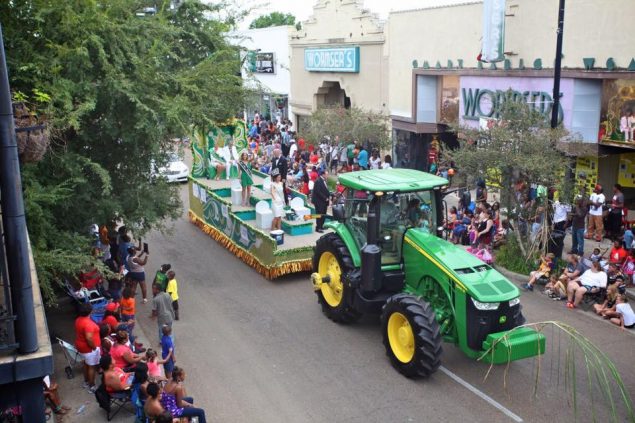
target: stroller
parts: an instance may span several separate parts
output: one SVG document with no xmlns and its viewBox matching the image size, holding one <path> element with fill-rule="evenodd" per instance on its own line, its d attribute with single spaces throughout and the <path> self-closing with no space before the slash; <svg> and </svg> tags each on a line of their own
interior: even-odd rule
<svg viewBox="0 0 635 423">
<path fill-rule="evenodd" d="M 77 364 L 83 362 L 83 358 L 82 356 L 73 345 L 59 338 L 55 338 L 61 347 L 68 364 L 64 369 L 68 379 L 72 379 L 74 377 L 74 373 L 73 368 L 77 366 Z"/>
<path fill-rule="evenodd" d="M 105 308 L 109 300 L 105 298 L 99 290 L 95 289 L 89 289 L 82 285 L 77 291 L 68 278 L 64 278 L 64 288 L 66 292 L 77 304 L 86 303 L 90 303 L 93 308 L 90 318 L 98 324 L 102 321 L 105 313 Z"/>
</svg>

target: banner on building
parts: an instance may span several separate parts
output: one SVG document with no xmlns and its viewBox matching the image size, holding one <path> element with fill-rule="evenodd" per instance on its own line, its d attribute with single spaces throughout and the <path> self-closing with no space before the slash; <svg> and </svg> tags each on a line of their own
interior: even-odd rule
<svg viewBox="0 0 635 423">
<path fill-rule="evenodd" d="M 632 188 L 635 187 L 635 153 L 628 153 L 624 154 L 620 154 L 620 159 L 618 173 L 618 178 L 617 182 L 624 187 Z"/>
<path fill-rule="evenodd" d="M 484 0 L 483 13 L 483 28 L 482 43 L 481 60 L 485 62 L 499 62 L 504 60 L 504 28 L 505 18 L 506 0 Z"/>
</svg>

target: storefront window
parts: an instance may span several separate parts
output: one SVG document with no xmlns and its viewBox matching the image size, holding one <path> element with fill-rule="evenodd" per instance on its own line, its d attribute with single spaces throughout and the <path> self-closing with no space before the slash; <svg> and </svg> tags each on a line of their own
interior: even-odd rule
<svg viewBox="0 0 635 423">
<path fill-rule="evenodd" d="M 412 132 L 401 130 L 393 130 L 393 137 L 394 141 L 393 164 L 394 167 L 415 169 L 424 171 L 428 171 L 427 156 L 428 143 L 427 134 L 417 134 Z"/>
<path fill-rule="evenodd" d="M 441 89 L 440 119 L 439 123 L 450 124 L 458 122 L 459 112 L 459 89 L 460 85 L 458 76 L 443 76 L 441 79 Z"/>
</svg>

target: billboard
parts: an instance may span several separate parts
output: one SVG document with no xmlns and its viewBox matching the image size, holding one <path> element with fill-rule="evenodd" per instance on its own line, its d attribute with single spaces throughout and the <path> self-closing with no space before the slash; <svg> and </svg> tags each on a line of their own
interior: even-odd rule
<svg viewBox="0 0 635 423">
<path fill-rule="evenodd" d="M 275 68 L 274 53 L 270 52 L 258 52 L 255 56 L 255 64 L 253 72 L 257 73 L 261 73 L 274 74 L 275 72 Z"/>
<path fill-rule="evenodd" d="M 505 14 L 506 3 L 505 0 L 484 0 L 483 13 L 483 30 L 482 39 L 481 60 L 487 62 L 499 62 L 504 60 Z"/>
</svg>

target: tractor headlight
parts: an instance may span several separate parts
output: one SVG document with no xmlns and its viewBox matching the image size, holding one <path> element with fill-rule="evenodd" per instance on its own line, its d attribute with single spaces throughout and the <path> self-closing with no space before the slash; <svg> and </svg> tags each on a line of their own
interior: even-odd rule
<svg viewBox="0 0 635 423">
<path fill-rule="evenodd" d="M 519 304 L 520 302 L 520 297 L 518 297 L 509 301 L 509 307 L 513 307 Z"/>
<path fill-rule="evenodd" d="M 472 301 L 477 310 L 486 311 L 497 310 L 500 304 L 500 303 L 497 302 L 493 303 L 486 303 L 477 301 L 472 298 Z"/>
</svg>

